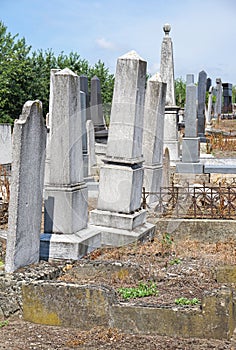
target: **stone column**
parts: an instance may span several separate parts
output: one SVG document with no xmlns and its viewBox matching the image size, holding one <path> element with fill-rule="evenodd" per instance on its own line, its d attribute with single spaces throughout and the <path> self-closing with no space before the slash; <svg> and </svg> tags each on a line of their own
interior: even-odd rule
<svg viewBox="0 0 236 350">
<path fill-rule="evenodd" d="M 164 120 L 165 110 L 166 84 L 161 81 L 159 76 L 157 74 L 149 79 L 147 83 L 146 95 L 145 99 L 144 118 L 143 144 L 144 168 L 144 187 L 147 192 L 159 192 L 162 181 L 162 170 L 163 148 Z M 158 200 L 156 195 L 150 195 L 148 198 L 148 203 L 150 204 Z"/>
<path fill-rule="evenodd" d="M 199 74 L 198 79 L 198 98 L 197 96 L 198 102 L 197 108 L 198 128 L 198 136 L 200 137 L 200 141 L 206 142 L 205 133 L 205 105 L 206 93 L 206 89 L 207 75 L 205 71 L 201 71 Z"/>
<path fill-rule="evenodd" d="M 6 272 L 12 272 L 19 268 L 39 261 L 40 237 L 42 213 L 42 198 L 44 178 L 45 153 L 46 143 L 46 130 L 42 113 L 42 105 L 40 101 L 29 101 L 25 103 L 19 119 L 15 121 L 13 133 L 13 157 L 12 166 L 11 189 L 9 211 L 9 217 L 7 241 L 6 262 Z"/>
<path fill-rule="evenodd" d="M 86 94 L 82 91 L 80 91 L 80 108 L 81 106 L 80 113 L 81 126 L 82 138 L 82 147 L 83 159 L 84 173 L 84 178 L 87 178 L 88 176 L 88 156 L 87 141 L 86 118 Z"/>
<path fill-rule="evenodd" d="M 201 165 L 199 161 L 200 153 L 200 139 L 197 135 L 197 104 L 196 106 L 197 98 L 197 88 L 194 84 L 190 84 L 186 86 L 186 97 L 185 120 L 185 135 L 183 139 L 182 146 L 182 161 L 178 164 L 176 164 L 176 171 L 180 173 L 198 174 L 203 172 L 203 168 L 202 163 Z"/>
<path fill-rule="evenodd" d="M 45 188 L 45 232 L 58 233 L 74 233 L 86 227 L 87 225 L 87 188 L 83 176 L 83 166 L 80 109 L 80 96 L 79 79 L 77 75 L 67 68 L 54 74 L 54 81 L 51 116 L 50 117 L 51 123 L 50 131 L 51 135 L 50 140 L 50 162 L 49 183 Z"/>
<path fill-rule="evenodd" d="M 169 35 L 171 28 L 170 24 L 165 24 L 163 28 L 165 35 L 162 42 L 161 54 L 160 73 L 162 81 L 167 83 L 166 100 L 165 116 L 164 129 L 164 147 L 169 149 L 170 159 L 171 161 L 175 162 L 179 160 L 179 153 L 180 151 L 178 137 L 178 115 L 179 107 L 176 106 L 175 92 L 174 85 L 174 71 L 173 48 L 172 41 Z"/>
<path fill-rule="evenodd" d="M 145 234 L 153 232 L 153 226 L 145 222 L 146 211 L 141 208 L 141 203 L 143 179 L 143 167 L 142 146 L 143 124 L 144 101 L 146 77 L 146 63 L 135 51 L 131 51 L 118 59 L 117 64 L 110 125 L 105 163 L 100 170 L 100 178 L 99 193 L 97 209 L 91 212 L 91 223 L 98 226 L 103 232 L 103 236 L 105 240 L 104 244 L 119 245 L 139 238 Z"/>
</svg>

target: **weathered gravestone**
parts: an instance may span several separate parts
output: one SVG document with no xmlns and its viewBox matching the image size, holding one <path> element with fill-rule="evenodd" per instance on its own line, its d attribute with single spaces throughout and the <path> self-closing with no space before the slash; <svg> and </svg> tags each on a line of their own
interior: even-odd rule
<svg viewBox="0 0 236 350">
<path fill-rule="evenodd" d="M 166 95 L 166 84 L 161 81 L 159 76 L 157 74 L 148 80 L 146 92 L 144 114 L 143 148 L 144 164 L 144 187 L 146 192 L 159 192 L 160 190 L 162 179 L 163 142 L 164 126 L 165 101 Z M 150 195 L 147 199 L 149 204 L 150 204 L 158 200 L 156 195 Z"/>
<path fill-rule="evenodd" d="M 95 135 L 93 122 L 90 120 L 88 120 L 86 124 L 87 136 L 87 140 L 88 158 L 88 175 L 94 175 L 93 168 L 96 164 L 95 144 Z"/>
<path fill-rule="evenodd" d="M 25 103 L 19 119 L 15 121 L 13 135 L 13 152 L 12 171 L 8 229 L 6 259 L 6 272 L 12 272 L 20 267 L 39 262 L 40 236 L 42 214 L 42 198 L 44 178 L 45 151 L 46 143 L 46 130 L 42 113 L 42 106 L 40 101 L 29 101 Z"/>
<path fill-rule="evenodd" d="M 99 193 L 97 209 L 91 212 L 91 223 L 99 227 L 103 234 L 103 244 L 114 245 L 121 245 L 137 239 L 145 235 L 153 233 L 154 226 L 145 222 L 146 211 L 141 208 L 141 203 L 143 179 L 143 168 L 142 145 L 143 123 L 144 101 L 146 77 L 146 63 L 134 50 L 118 58 L 117 63 L 110 126 L 105 163 L 100 170 L 100 178 Z"/>
<path fill-rule="evenodd" d="M 100 242 L 99 231 L 87 227 L 88 215 L 88 190 L 84 178 L 82 143 L 81 109 L 80 96 L 81 98 L 79 77 L 69 69 L 66 68 L 54 74 L 53 85 L 53 95 L 51 104 L 50 125 L 50 144 L 49 148 L 50 154 L 49 181 L 45 186 L 44 233 L 41 237 L 41 258 L 77 259 L 96 247 L 100 246 Z"/>
<path fill-rule="evenodd" d="M 215 117 L 217 118 L 221 115 L 222 105 L 222 82 L 220 78 L 217 78 L 216 81 L 216 99 L 215 106 L 214 114 L 215 112 Z"/>
<path fill-rule="evenodd" d="M 99 78 L 95 75 L 91 80 L 91 87 L 90 102 L 90 106 L 91 118 L 93 122 L 96 133 L 98 131 L 105 130 L 106 128 L 104 119 L 103 114 L 102 98 L 101 91 L 101 87 Z"/>
<path fill-rule="evenodd" d="M 180 173 L 198 174 L 203 172 L 203 165 L 199 162 L 200 150 L 199 143 L 200 139 L 197 135 L 197 108 L 196 104 L 197 96 L 197 88 L 194 84 L 190 84 L 186 86 L 186 97 L 185 120 L 185 135 L 182 142 L 182 161 L 176 165 L 176 171 Z"/>
<path fill-rule="evenodd" d="M 206 93 L 206 89 L 207 75 L 205 71 L 201 71 L 199 74 L 198 79 L 198 93 L 197 97 L 198 103 L 197 108 L 198 128 L 198 136 L 200 137 L 200 141 L 206 142 L 205 133 L 205 105 Z"/>
<path fill-rule="evenodd" d="M 10 164 L 12 161 L 12 144 L 11 125 L 9 124 L 0 124 L 0 164 Z"/>
<path fill-rule="evenodd" d="M 178 115 L 179 107 L 176 106 L 175 92 L 174 85 L 174 69 L 173 50 L 173 46 L 172 41 L 169 35 L 171 28 L 170 24 L 165 24 L 163 28 L 165 35 L 162 42 L 161 54 L 160 73 L 162 81 L 167 83 L 166 100 L 165 112 L 164 133 L 164 147 L 168 147 L 171 161 L 175 162 L 179 160 L 180 145 L 178 139 Z"/>
<path fill-rule="evenodd" d="M 80 112 L 80 97 L 79 80 L 77 75 L 67 68 L 54 74 L 54 81 L 52 107 L 50 119 L 50 161 L 49 182 L 45 188 L 45 232 L 64 233 L 73 233 L 87 227 L 87 187 L 84 181 L 83 172 L 82 139 Z"/>
</svg>

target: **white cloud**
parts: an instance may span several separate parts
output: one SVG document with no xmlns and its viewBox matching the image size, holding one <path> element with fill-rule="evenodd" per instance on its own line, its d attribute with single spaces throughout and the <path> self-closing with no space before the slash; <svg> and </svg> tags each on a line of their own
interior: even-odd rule
<svg viewBox="0 0 236 350">
<path fill-rule="evenodd" d="M 110 41 L 109 41 L 104 38 L 98 38 L 96 41 L 97 45 L 101 48 L 109 50 L 113 50 L 115 49 L 115 45 Z"/>
</svg>

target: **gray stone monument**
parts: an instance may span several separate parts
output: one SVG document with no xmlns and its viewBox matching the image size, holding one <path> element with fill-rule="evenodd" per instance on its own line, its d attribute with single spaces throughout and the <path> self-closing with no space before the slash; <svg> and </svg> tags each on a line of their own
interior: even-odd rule
<svg viewBox="0 0 236 350">
<path fill-rule="evenodd" d="M 87 225 L 87 188 L 84 181 L 83 172 L 82 139 L 80 113 L 80 99 L 79 80 L 77 75 L 67 68 L 54 74 L 54 81 L 52 107 L 50 119 L 51 123 L 50 131 L 51 135 L 50 140 L 50 164 L 49 183 L 45 188 L 45 232 L 62 233 L 74 233 L 86 227 Z"/>
<path fill-rule="evenodd" d="M 141 203 L 143 179 L 143 168 L 142 145 L 143 123 L 144 101 L 146 77 L 146 61 L 139 57 L 134 50 L 118 58 L 117 64 L 110 125 L 105 163 L 100 170 L 100 178 L 99 193 L 97 209 L 91 212 L 90 222 L 94 225 L 99 226 L 103 234 L 103 244 L 110 245 L 121 245 L 138 239 L 145 235 L 153 233 L 154 226 L 145 222 L 146 211 L 141 208 Z"/>
<path fill-rule="evenodd" d="M 95 145 L 95 135 L 93 123 L 91 120 L 88 120 L 86 124 L 87 135 L 87 139 L 88 159 L 88 175 L 92 176 L 93 175 L 94 175 L 93 167 L 96 166 L 96 162 Z"/>
<path fill-rule="evenodd" d="M 197 108 L 198 128 L 198 136 L 200 137 L 200 141 L 204 142 L 206 141 L 205 134 L 205 105 L 206 93 L 206 89 L 207 75 L 205 71 L 201 71 L 199 74 L 198 79 L 198 98 L 197 96 L 198 103 Z"/>
<path fill-rule="evenodd" d="M 102 99 L 100 81 L 98 77 L 94 76 L 91 80 L 91 91 L 90 104 L 91 118 L 93 122 L 95 130 L 96 131 L 98 131 L 106 129 L 103 113 Z"/>
<path fill-rule="evenodd" d="M 208 104 L 206 116 L 206 127 L 209 129 L 211 126 L 212 108 L 212 95 L 213 87 L 211 86 L 208 91 L 209 95 L 208 96 Z"/>
<path fill-rule="evenodd" d="M 185 120 L 185 135 L 182 142 L 182 161 L 176 165 L 176 172 L 182 173 L 197 174 L 203 173 L 203 165 L 199 162 L 200 152 L 200 139 L 197 135 L 197 88 L 194 84 L 190 84 L 186 86 L 186 97 Z"/>
<path fill-rule="evenodd" d="M 221 115 L 222 105 L 222 82 L 220 78 L 217 78 L 216 81 L 216 97 L 215 108 L 214 113 L 216 118 L 217 118 Z"/>
<path fill-rule="evenodd" d="M 100 232 L 91 228 L 87 227 L 88 215 L 88 192 L 87 187 L 84 181 L 83 168 L 82 139 L 80 92 L 79 77 L 69 69 L 66 68 L 54 74 L 53 98 L 52 99 L 50 121 L 50 163 L 49 182 L 45 187 L 45 213 L 44 228 L 45 232 L 41 237 L 41 258 L 77 259 L 97 247 L 101 245 Z"/>
<path fill-rule="evenodd" d="M 175 92 L 174 85 L 174 69 L 173 50 L 173 46 L 171 38 L 169 35 L 171 28 L 170 24 L 165 24 L 163 28 L 165 35 L 162 42 L 161 54 L 160 73 L 162 81 L 167 83 L 166 100 L 165 114 L 164 131 L 164 147 L 168 147 L 170 155 L 170 161 L 175 162 L 179 160 L 180 147 L 178 139 L 178 115 L 179 107 L 176 106 Z"/>
<path fill-rule="evenodd" d="M 86 112 L 86 120 L 90 120 L 91 119 L 90 108 L 90 98 L 88 86 L 88 77 L 85 75 L 81 75 L 80 77 L 79 75 L 80 85 L 80 90 L 85 93 L 86 99 L 86 108 L 85 106 Z"/>
<path fill-rule="evenodd" d="M 86 94 L 82 91 L 80 91 L 80 108 L 81 106 L 80 115 L 81 124 L 82 136 L 82 146 L 83 158 L 84 174 L 84 178 L 87 178 L 88 176 L 88 157 L 87 140 L 87 136 L 86 123 L 87 119 L 86 118 Z"/>
<path fill-rule="evenodd" d="M 144 183 L 145 191 L 150 192 L 159 192 L 161 187 L 162 179 L 163 142 L 164 124 L 166 89 L 166 84 L 161 81 L 159 76 L 157 74 L 148 80 L 146 92 L 144 113 L 143 144 L 144 168 Z M 150 195 L 148 198 L 148 203 L 150 204 L 158 200 L 156 195 Z"/>
<path fill-rule="evenodd" d="M 192 84 L 194 84 L 194 74 L 187 74 L 186 77 L 186 86 Z"/>
<path fill-rule="evenodd" d="M 9 124 L 0 124 L 0 164 L 10 164 L 12 161 L 12 142 L 11 129 L 11 125 Z"/>
<path fill-rule="evenodd" d="M 42 198 L 44 178 L 45 151 L 46 145 L 46 130 L 42 113 L 42 105 L 40 101 L 29 101 L 25 103 L 19 119 L 15 121 L 13 135 L 13 155 L 12 168 L 11 189 L 9 211 L 9 218 L 7 240 L 6 262 L 5 267 L 6 272 L 12 272 L 19 268 L 39 261 L 40 237 L 42 214 Z"/>
</svg>

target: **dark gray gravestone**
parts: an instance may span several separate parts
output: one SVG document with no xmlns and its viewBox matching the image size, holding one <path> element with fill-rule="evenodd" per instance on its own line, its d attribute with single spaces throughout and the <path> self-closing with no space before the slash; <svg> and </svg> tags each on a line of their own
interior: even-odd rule
<svg viewBox="0 0 236 350">
<path fill-rule="evenodd" d="M 103 108 L 102 104 L 101 87 L 99 78 L 95 75 L 91 80 L 91 96 L 90 100 L 91 118 L 93 122 L 95 130 L 95 132 L 98 131 L 106 129 L 105 124 L 105 122 L 103 116 Z"/>
<path fill-rule="evenodd" d="M 212 82 L 211 78 L 208 77 L 206 83 L 206 91 L 210 92 L 209 91 L 210 87 L 212 86 Z"/>
<path fill-rule="evenodd" d="M 198 128 L 198 136 L 200 137 L 201 141 L 204 141 L 205 135 L 205 103 L 206 91 L 206 87 L 207 75 L 205 71 L 201 71 L 199 74 L 198 79 L 198 104 L 197 108 Z"/>
</svg>

